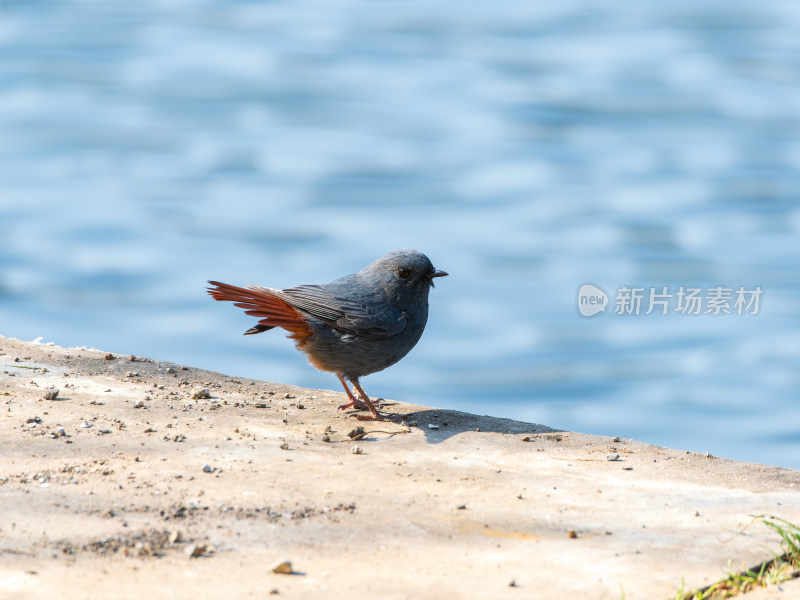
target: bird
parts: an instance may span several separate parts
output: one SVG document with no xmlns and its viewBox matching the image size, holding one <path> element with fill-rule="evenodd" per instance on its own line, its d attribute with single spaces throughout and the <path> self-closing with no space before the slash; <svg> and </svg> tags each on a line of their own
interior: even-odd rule
<svg viewBox="0 0 800 600">
<path fill-rule="evenodd" d="M 310 364 L 320 370 L 335 373 L 346 392 L 350 402 L 339 406 L 338 410 L 367 408 L 371 415 L 357 415 L 358 420 L 384 420 L 360 385 L 359 378 L 385 369 L 402 359 L 416 344 L 422 335 L 428 319 L 428 296 L 436 278 L 447 276 L 447 272 L 436 269 L 426 255 L 415 250 L 396 250 L 386 254 L 360 270 L 325 284 L 302 285 L 281 290 L 253 285 L 241 287 L 210 280 L 207 292 L 217 301 L 232 301 L 235 306 L 245 309 L 246 314 L 259 318 L 258 323 L 246 331 L 244 335 L 258 334 L 277 327 L 286 330 L 298 349 L 304 352 Z M 348 385 L 348 380 L 358 394 L 358 400 Z"/>
</svg>

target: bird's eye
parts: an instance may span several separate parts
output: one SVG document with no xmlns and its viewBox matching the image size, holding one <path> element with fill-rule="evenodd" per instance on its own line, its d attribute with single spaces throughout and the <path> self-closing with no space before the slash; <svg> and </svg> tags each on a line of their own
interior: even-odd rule
<svg viewBox="0 0 800 600">
<path fill-rule="evenodd" d="M 405 267 L 400 267 L 398 270 L 398 276 L 402 279 L 408 279 L 411 273 L 410 269 L 409 269 Z"/>
</svg>

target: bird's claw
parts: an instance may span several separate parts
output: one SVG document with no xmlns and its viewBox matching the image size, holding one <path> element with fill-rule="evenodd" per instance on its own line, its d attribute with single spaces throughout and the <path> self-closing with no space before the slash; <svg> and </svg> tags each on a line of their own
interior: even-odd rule
<svg viewBox="0 0 800 600">
<path fill-rule="evenodd" d="M 384 421 L 389 420 L 385 416 L 381 415 L 352 415 L 359 421 Z"/>
<path fill-rule="evenodd" d="M 355 410 L 369 410 L 366 404 L 360 401 L 354 400 L 352 402 L 338 406 L 339 411 L 348 409 L 352 408 Z"/>
</svg>

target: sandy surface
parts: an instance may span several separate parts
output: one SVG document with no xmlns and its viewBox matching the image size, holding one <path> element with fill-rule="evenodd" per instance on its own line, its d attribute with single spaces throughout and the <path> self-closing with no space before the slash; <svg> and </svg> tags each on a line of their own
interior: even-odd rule
<svg viewBox="0 0 800 600">
<path fill-rule="evenodd" d="M 657 447 L 629 440 L 553 431 L 544 426 L 398 403 L 383 409 L 402 416 L 397 422 L 361 423 L 335 408 L 346 400 L 344 394 L 242 379 L 147 359 L 0 339 L 0 515 L 0 598 L 126 598 L 143 594 L 158 598 L 312 598 L 323 592 L 330 598 L 672 598 L 683 580 L 685 589 L 710 584 L 732 570 L 753 566 L 780 548 L 777 539 L 753 517 L 769 513 L 800 524 L 800 472 Z M 270 568 L 282 560 L 290 560 L 294 574 L 275 574 Z M 348 434 L 363 425 L 365 436 L 354 440 Z M 204 387 L 211 397 L 192 397 Z"/>
</svg>

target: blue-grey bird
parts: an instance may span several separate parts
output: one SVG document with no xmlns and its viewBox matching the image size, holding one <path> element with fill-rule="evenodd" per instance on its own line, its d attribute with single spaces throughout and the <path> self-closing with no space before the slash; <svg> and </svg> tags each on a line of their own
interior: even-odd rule
<svg viewBox="0 0 800 600">
<path fill-rule="evenodd" d="M 415 250 L 398 250 L 389 253 L 357 272 L 324 284 L 299 286 L 281 290 L 257 286 L 239 287 L 210 280 L 209 294 L 216 300 L 233 302 L 247 313 L 261 320 L 244 335 L 260 333 L 276 327 L 285 329 L 298 348 L 305 353 L 311 365 L 321 370 L 336 373 L 351 402 L 338 408 L 367 407 L 371 416 L 358 416 L 362 420 L 378 420 L 383 419 L 359 383 L 359 378 L 389 367 L 405 356 L 422 336 L 428 317 L 428 296 L 435 279 L 449 274 L 434 268 L 427 256 Z M 356 399 L 345 380 L 350 381 L 361 398 Z"/>
</svg>

